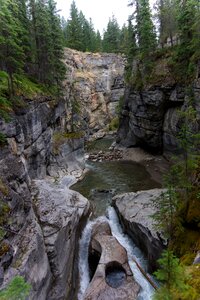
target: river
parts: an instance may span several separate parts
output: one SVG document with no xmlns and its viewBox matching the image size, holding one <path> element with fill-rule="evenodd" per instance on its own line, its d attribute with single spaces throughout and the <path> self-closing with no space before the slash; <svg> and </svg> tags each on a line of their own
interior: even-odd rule
<svg viewBox="0 0 200 300">
<path fill-rule="evenodd" d="M 130 266 L 134 275 L 135 279 L 141 287 L 141 290 L 137 300 L 150 300 L 152 297 L 153 289 L 147 280 L 143 276 L 133 261 L 134 258 L 146 271 L 147 263 L 143 255 L 128 236 L 124 234 L 121 227 L 115 210 L 110 206 L 112 198 L 115 194 L 127 192 L 134 192 L 140 190 L 150 189 L 160 187 L 160 184 L 153 180 L 143 165 L 130 161 L 120 161 L 87 162 L 88 171 L 84 179 L 74 185 L 71 188 L 79 192 L 91 201 L 93 208 L 93 215 L 92 220 L 89 220 L 82 234 L 80 242 L 79 264 L 80 282 L 80 287 L 78 295 L 78 300 L 83 300 L 83 295 L 89 284 L 88 248 L 90 240 L 91 231 L 94 224 L 100 219 L 108 221 L 113 235 L 127 251 Z M 90 146 L 90 151 L 103 151 L 109 148 L 112 140 L 102 140 L 94 143 L 92 148 Z"/>
</svg>

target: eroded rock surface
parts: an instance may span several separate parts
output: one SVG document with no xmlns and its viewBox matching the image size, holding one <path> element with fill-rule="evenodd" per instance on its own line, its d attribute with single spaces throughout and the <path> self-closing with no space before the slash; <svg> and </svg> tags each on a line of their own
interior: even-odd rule
<svg viewBox="0 0 200 300">
<path fill-rule="evenodd" d="M 137 299 L 138 294 L 140 289 L 139 285 L 135 281 L 133 275 L 128 263 L 127 253 L 125 249 L 120 245 L 116 238 L 112 236 L 110 228 L 107 222 L 95 224 L 91 235 L 90 250 L 90 256 L 94 253 L 100 257 L 97 267 L 91 282 L 84 295 L 84 300 L 128 300 L 132 300 Z"/>
<path fill-rule="evenodd" d="M 79 109 L 78 114 L 74 114 L 74 123 L 83 129 L 87 134 L 92 135 L 99 131 L 103 135 L 101 131 L 105 131 L 105 127 L 109 124 L 112 119 L 117 116 L 116 108 L 120 99 L 124 94 L 124 72 L 125 60 L 121 55 L 102 53 L 84 53 L 74 50 L 65 48 L 65 56 L 64 60 L 68 70 L 66 83 L 65 93 L 69 101 L 69 110 L 73 105 L 73 103 L 78 103 Z M 68 111 L 73 114 L 73 109 Z"/>
<path fill-rule="evenodd" d="M 149 273 L 155 270 L 157 266 L 157 260 L 160 256 L 165 247 L 166 243 L 161 234 L 155 229 L 155 225 L 151 216 L 156 212 L 152 202 L 163 193 L 163 189 L 154 189 L 152 190 L 142 191 L 134 193 L 127 193 L 120 195 L 115 196 L 113 199 L 113 205 L 116 210 L 123 228 L 125 232 L 127 232 L 137 246 L 143 251 L 147 258 L 149 263 Z"/>
<path fill-rule="evenodd" d="M 126 147 L 137 146 L 145 148 L 152 151 L 153 153 L 158 152 L 168 154 L 181 151 L 180 150 L 178 139 L 182 124 L 181 115 L 179 111 L 186 112 L 191 98 L 187 96 L 187 87 L 176 84 L 174 80 L 171 76 L 169 70 L 164 68 L 159 74 L 155 74 L 155 78 L 161 76 L 160 74 L 165 74 L 165 80 L 161 78 L 160 82 L 145 86 L 140 92 L 133 87 L 127 87 L 125 93 L 125 99 L 121 114 L 120 123 L 117 140 L 117 142 Z M 197 121 L 195 126 L 191 126 L 191 130 L 194 132 L 199 132 L 200 109 L 199 100 L 200 96 L 199 79 L 193 82 L 193 87 L 191 92 L 194 96 L 193 105 L 197 112 Z"/>
<path fill-rule="evenodd" d="M 67 124 L 66 113 L 66 104 L 64 100 L 56 101 L 50 98 L 39 97 L 31 101 L 25 99 L 24 107 L 18 108 L 11 116 L 11 120 L 7 123 L 0 118 L 0 132 L 4 134 L 6 141 L 0 148 L 0 220 L 2 233 L 6 239 L 4 241 L 0 240 L 0 282 L 3 288 L 15 275 L 22 275 L 32 286 L 30 300 L 61 299 L 67 297 L 73 299 L 75 287 L 74 279 L 77 271 L 76 264 L 77 243 L 81 224 L 84 220 L 88 210 L 88 203 L 86 199 L 68 190 L 67 186 L 75 182 L 75 177 L 80 177 L 84 168 L 84 143 L 83 138 L 71 139 L 64 135 Z M 37 197 L 31 194 L 32 188 L 31 179 L 43 179 L 39 184 Z M 63 179 L 61 184 L 54 184 L 44 179 L 48 175 L 54 176 L 53 181 L 58 182 L 60 176 L 69 175 Z M 63 248 L 66 253 L 62 252 Z"/>
</svg>

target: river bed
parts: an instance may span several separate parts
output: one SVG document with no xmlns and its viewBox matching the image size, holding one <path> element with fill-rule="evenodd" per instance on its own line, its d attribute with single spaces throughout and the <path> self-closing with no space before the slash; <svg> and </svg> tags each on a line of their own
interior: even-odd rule
<svg viewBox="0 0 200 300">
<path fill-rule="evenodd" d="M 72 189 L 77 191 L 89 199 L 93 207 L 93 220 L 89 220 L 83 232 L 80 242 L 79 264 L 80 282 L 80 289 L 78 295 L 78 300 L 82 300 L 85 291 L 89 284 L 88 248 L 90 240 L 91 231 L 93 226 L 99 218 L 108 221 L 110 225 L 112 233 L 126 250 L 129 258 L 129 264 L 136 280 L 142 288 L 138 297 L 138 300 L 150 300 L 153 293 L 153 289 L 147 280 L 143 276 L 133 261 L 133 257 L 145 270 L 146 268 L 147 262 L 139 249 L 137 248 L 129 237 L 123 233 L 114 209 L 110 206 L 112 198 L 114 195 L 127 192 L 135 192 L 139 190 L 146 190 L 161 187 L 161 184 L 152 179 L 151 175 L 146 169 L 144 165 L 131 161 L 119 160 L 121 161 L 110 161 L 96 162 L 88 161 L 86 166 L 88 171 L 83 179 L 71 187 Z M 111 142 L 102 140 L 95 143 L 95 149 L 89 151 L 103 151 L 109 147 Z"/>
</svg>

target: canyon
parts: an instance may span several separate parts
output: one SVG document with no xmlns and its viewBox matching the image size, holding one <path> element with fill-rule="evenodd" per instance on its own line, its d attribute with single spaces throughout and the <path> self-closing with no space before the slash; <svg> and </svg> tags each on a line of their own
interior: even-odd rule
<svg viewBox="0 0 200 300">
<path fill-rule="evenodd" d="M 0 186 L 1 210 L 5 210 L 3 223 L 4 231 L 4 238 L 2 246 L 0 265 L 0 284 L 4 287 L 15 275 L 21 275 L 30 283 L 32 288 L 29 300 L 57 300 L 61 299 L 74 300 L 77 296 L 78 284 L 78 262 L 79 240 L 83 229 L 91 212 L 90 202 L 80 194 L 70 189 L 73 184 L 84 176 L 85 168 L 85 141 L 100 139 L 108 133 L 110 124 L 119 114 L 119 102 L 123 102 L 117 139 L 117 143 L 121 146 L 130 147 L 140 146 L 153 152 L 168 154 L 173 153 L 177 148 L 177 133 L 180 129 L 180 117 L 178 113 L 179 108 L 185 109 L 187 102 L 186 88 L 177 84 L 170 78 L 163 83 L 155 83 L 141 91 L 125 86 L 124 76 L 125 59 L 122 55 L 93 53 L 82 53 L 75 50 L 65 49 L 64 61 L 67 67 L 66 79 L 63 84 L 64 88 L 63 97 L 59 101 L 51 97 L 38 96 L 33 99 L 23 99 L 23 105 L 17 107 L 11 114 L 11 119 L 7 122 L 0 117 L 0 131 L 6 138 L 6 142 L 0 149 Z M 151 228 L 150 216 L 152 212 L 146 201 L 161 194 L 163 190 L 153 190 L 148 192 L 130 193 L 114 197 L 113 204 L 117 211 L 124 230 L 133 237 L 149 259 L 149 271 L 155 270 L 157 258 L 166 245 L 160 234 Z M 97 229 L 93 234 L 93 240 L 90 246 L 93 252 L 101 252 L 98 243 L 106 248 L 107 240 L 111 240 L 113 248 L 117 247 L 123 252 L 105 224 L 107 234 L 102 238 Z M 200 80 L 198 75 L 193 86 L 196 102 L 196 109 L 199 120 L 200 108 Z M 139 291 L 139 285 L 129 277 L 122 290 L 123 295 L 127 285 L 134 286 L 135 298 Z M 100 289 L 106 296 L 105 281 Z M 99 280 L 98 275 L 92 284 L 97 285 Z M 87 300 L 91 292 L 92 287 L 86 293 Z M 104 270 L 96 268 L 101 276 Z M 127 275 L 131 273 L 128 266 L 126 266 Z M 128 263 L 125 253 L 122 260 Z M 199 130 L 199 124 L 194 130 Z M 72 130 L 76 135 L 71 135 Z M 140 211 L 145 212 L 140 216 Z M 130 298 L 130 293 L 125 295 Z M 131 206 L 134 201 L 135 207 Z M 96 299 L 94 294 L 92 299 Z"/>
</svg>

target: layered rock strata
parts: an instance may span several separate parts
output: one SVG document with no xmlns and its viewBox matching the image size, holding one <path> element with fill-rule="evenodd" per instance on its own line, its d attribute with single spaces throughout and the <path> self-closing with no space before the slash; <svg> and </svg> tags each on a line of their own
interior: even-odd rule
<svg viewBox="0 0 200 300">
<path fill-rule="evenodd" d="M 102 53 L 84 53 L 74 50 L 66 48 L 64 61 L 67 67 L 67 80 L 64 82 L 65 86 L 65 95 L 68 100 L 69 114 L 69 119 L 73 115 L 74 126 L 81 128 L 89 135 L 94 134 L 99 131 L 103 131 L 113 118 L 117 116 L 117 107 L 120 99 L 124 94 L 124 72 L 125 60 L 121 55 Z"/>
<path fill-rule="evenodd" d="M 115 196 L 113 199 L 113 205 L 115 208 L 119 217 L 121 225 L 126 233 L 132 238 L 134 242 L 143 252 L 146 256 L 148 260 L 149 266 L 149 272 L 153 272 L 158 266 L 157 264 L 157 260 L 166 246 L 166 242 L 161 233 L 157 230 L 154 222 L 152 216 L 156 211 L 152 201 L 159 197 L 160 197 L 164 190 L 160 189 L 152 189 L 154 190 L 141 191 L 134 193 L 127 193 L 120 195 Z"/>
<path fill-rule="evenodd" d="M 19 108 L 11 116 L 11 120 L 7 123 L 0 118 L 0 131 L 6 139 L 0 150 L 0 229 L 5 238 L 0 244 L 0 282 L 3 288 L 15 275 L 21 275 L 31 284 L 31 293 L 29 299 L 34 300 L 57 299 L 74 299 L 75 287 L 75 280 L 77 269 L 76 265 L 78 248 L 78 242 L 81 225 L 85 220 L 89 209 L 88 201 L 75 192 L 70 191 L 67 187 L 75 181 L 75 176 L 81 176 L 84 168 L 84 143 L 83 138 L 75 139 L 70 139 L 65 134 L 66 122 L 66 104 L 64 100 L 57 101 L 42 97 L 30 102 L 24 98 L 23 107 Z M 43 179 L 35 183 L 35 191 L 32 196 L 32 184 L 31 179 Z M 69 177 L 61 183 L 59 177 L 65 175 Z M 53 176 L 53 181 L 45 180 L 47 175 Z"/>
<path fill-rule="evenodd" d="M 200 128 L 200 79 L 195 80 L 193 84 L 191 94 L 194 96 L 188 97 L 188 87 L 176 83 L 164 66 L 162 72 L 161 69 L 157 75 L 155 70 L 155 76 L 159 77 L 161 73 L 165 77 L 159 83 L 155 83 L 145 87 L 139 92 L 134 86 L 126 88 L 124 104 L 122 109 L 118 134 L 117 142 L 126 147 L 139 146 L 155 152 L 174 153 L 180 150 L 178 138 L 183 123 L 181 115 L 179 111 L 186 112 L 192 98 L 193 103 L 192 104 L 197 113 L 196 125 L 192 124 L 190 129 L 194 132 L 198 132 Z"/>
</svg>

